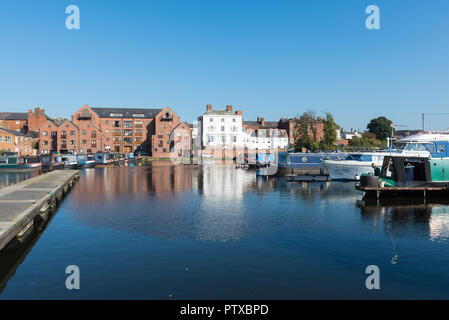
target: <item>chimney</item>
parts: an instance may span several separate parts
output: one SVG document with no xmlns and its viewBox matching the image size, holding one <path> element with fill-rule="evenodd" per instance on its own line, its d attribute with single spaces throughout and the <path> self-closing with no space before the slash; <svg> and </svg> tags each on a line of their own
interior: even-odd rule
<svg viewBox="0 0 449 320">
<path fill-rule="evenodd" d="M 257 123 L 260 123 L 260 117 L 257 117 Z"/>
<path fill-rule="evenodd" d="M 208 104 L 206 106 L 206 111 L 211 111 L 212 109 L 212 105 Z"/>
<path fill-rule="evenodd" d="M 30 115 L 33 113 L 32 109 L 29 109 L 28 112 L 29 116 Z"/>
<path fill-rule="evenodd" d="M 238 115 L 242 116 L 242 112 L 243 111 L 239 110 L 234 113 L 237 115 Z"/>
<path fill-rule="evenodd" d="M 264 125 L 264 117 L 261 117 L 261 121 L 260 122 L 263 127 Z"/>
<path fill-rule="evenodd" d="M 231 112 L 232 112 L 232 105 L 227 105 L 226 107 L 226 111 Z"/>
</svg>

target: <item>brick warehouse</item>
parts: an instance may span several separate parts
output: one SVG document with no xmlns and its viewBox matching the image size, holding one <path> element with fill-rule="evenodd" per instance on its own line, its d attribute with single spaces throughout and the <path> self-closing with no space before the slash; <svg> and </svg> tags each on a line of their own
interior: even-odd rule
<svg viewBox="0 0 449 320">
<path fill-rule="evenodd" d="M 191 140 L 191 129 L 187 124 L 181 123 L 179 117 L 168 107 L 160 109 L 126 108 L 92 108 L 85 105 L 72 115 L 72 121 L 66 120 L 61 121 L 49 120 L 40 128 L 39 139 L 39 153 L 59 152 L 64 153 L 93 153 L 101 151 L 107 151 L 123 153 L 129 153 L 140 149 L 158 158 L 169 158 L 174 142 L 170 140 L 171 132 L 182 124 L 183 129 Z M 191 147 L 190 139 L 187 147 Z"/>
</svg>

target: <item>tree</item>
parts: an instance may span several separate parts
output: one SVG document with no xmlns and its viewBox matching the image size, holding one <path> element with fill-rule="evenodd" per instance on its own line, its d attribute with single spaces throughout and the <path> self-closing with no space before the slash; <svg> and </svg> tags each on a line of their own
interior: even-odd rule
<svg viewBox="0 0 449 320">
<path fill-rule="evenodd" d="M 304 112 L 300 117 L 296 119 L 296 136 L 295 143 L 294 147 L 296 152 L 301 152 L 303 148 L 314 151 L 315 146 L 309 132 L 315 121 L 315 115 L 311 112 Z"/>
<path fill-rule="evenodd" d="M 367 127 L 368 130 L 375 135 L 378 140 L 384 141 L 394 133 L 394 130 L 392 126 L 392 121 L 383 116 L 379 117 L 371 120 Z"/>
<path fill-rule="evenodd" d="M 320 143 L 320 149 L 327 150 L 334 149 L 334 144 L 337 140 L 337 136 L 336 132 L 337 126 L 331 113 L 326 113 L 326 115 L 324 119 L 323 118 L 324 130 L 324 136 L 321 142 Z"/>
<path fill-rule="evenodd" d="M 386 142 L 381 140 L 377 139 L 375 134 L 371 132 L 364 132 L 361 137 L 357 137 L 355 136 L 350 140 L 349 141 L 348 146 L 355 147 L 380 148 L 384 148 L 386 146 Z"/>
</svg>

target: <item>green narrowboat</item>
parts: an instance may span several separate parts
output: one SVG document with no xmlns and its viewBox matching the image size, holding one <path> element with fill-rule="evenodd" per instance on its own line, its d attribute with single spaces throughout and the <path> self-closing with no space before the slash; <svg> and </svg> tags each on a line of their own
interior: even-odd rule
<svg viewBox="0 0 449 320">
<path fill-rule="evenodd" d="M 0 171 L 5 171 L 28 170 L 36 170 L 42 168 L 42 162 L 38 156 L 19 156 L 16 154 L 11 153 L 0 156 Z"/>
</svg>

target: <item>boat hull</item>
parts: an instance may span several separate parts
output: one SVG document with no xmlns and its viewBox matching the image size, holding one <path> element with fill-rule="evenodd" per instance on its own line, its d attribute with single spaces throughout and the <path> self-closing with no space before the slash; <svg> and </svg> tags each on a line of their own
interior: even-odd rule
<svg viewBox="0 0 449 320">
<path fill-rule="evenodd" d="M 374 170 L 370 161 L 365 163 L 356 161 L 342 161 L 324 160 L 323 165 L 328 173 L 331 180 L 342 180 L 351 181 L 355 180 L 363 174 L 367 174 L 371 173 L 374 174 Z"/>
</svg>

